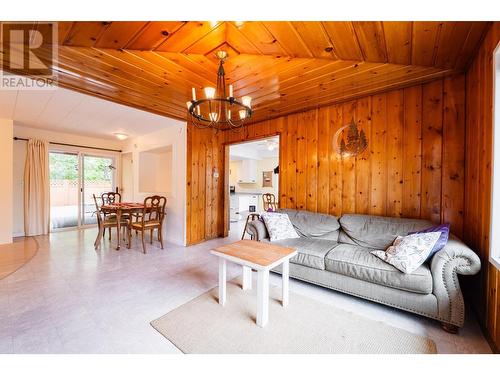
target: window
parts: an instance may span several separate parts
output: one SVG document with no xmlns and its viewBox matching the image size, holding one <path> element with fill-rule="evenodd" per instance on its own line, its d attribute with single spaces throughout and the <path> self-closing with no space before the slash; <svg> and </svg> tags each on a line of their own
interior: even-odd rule
<svg viewBox="0 0 500 375">
<path fill-rule="evenodd" d="M 494 53 L 494 91 L 493 114 L 493 153 L 492 158 L 493 162 L 492 173 L 492 191 L 491 214 L 490 241 L 490 259 L 499 269 L 500 267 L 500 187 L 500 45 L 498 45 Z"/>
</svg>

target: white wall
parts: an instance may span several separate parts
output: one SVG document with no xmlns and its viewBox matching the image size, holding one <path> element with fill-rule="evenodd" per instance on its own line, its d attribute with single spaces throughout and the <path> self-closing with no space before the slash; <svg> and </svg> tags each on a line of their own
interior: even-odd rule
<svg viewBox="0 0 500 375">
<path fill-rule="evenodd" d="M 73 144 L 96 147 L 114 149 L 121 149 L 123 146 L 123 142 L 118 140 L 110 139 L 106 139 L 72 134 L 59 131 L 52 131 L 29 127 L 15 123 L 14 124 L 14 136 L 25 138 L 33 137 L 34 138 L 46 140 L 50 142 L 55 142 Z"/>
<path fill-rule="evenodd" d="M 146 194 L 159 194 L 170 195 L 172 191 L 172 146 L 166 146 L 155 150 L 139 152 L 139 174 L 138 178 L 139 186 L 139 192 Z"/>
<path fill-rule="evenodd" d="M 0 211 L 2 214 L 2 223 L 0 226 L 0 244 L 11 243 L 12 241 L 13 225 L 13 201 L 12 203 L 13 190 L 13 121 L 9 119 L 0 119 L 0 167 L 2 182 L 0 185 Z"/>
<path fill-rule="evenodd" d="M 171 168 L 171 191 L 164 194 L 167 198 L 167 208 L 166 223 L 164 227 L 164 240 L 185 246 L 185 227 L 186 215 L 185 211 L 186 191 L 186 124 L 176 120 L 165 118 L 165 122 L 170 122 L 171 127 L 149 134 L 128 140 L 124 148 L 124 152 L 132 152 L 133 160 L 134 201 L 141 201 L 150 194 L 140 191 L 140 178 L 148 178 L 139 173 L 139 153 L 145 151 L 171 146 L 171 163 L 167 161 L 156 167 L 154 171 L 150 171 L 149 175 L 156 173 L 168 172 L 167 168 Z"/>
<path fill-rule="evenodd" d="M 13 175 L 13 191 L 11 195 L 13 198 L 13 226 L 12 230 L 13 236 L 24 236 L 24 170 L 25 164 L 27 143 L 24 141 L 14 141 L 13 148 L 13 164 L 14 168 Z M 23 126 L 14 125 L 13 130 L 13 135 L 22 138 L 34 138 L 55 142 L 113 149 L 121 149 L 123 145 L 122 141 L 96 138 L 66 133 L 56 132 Z M 81 150 L 90 152 L 90 150 L 81 148 Z M 121 180 L 118 174 L 117 183 Z M 65 147 L 51 146 L 52 149 L 54 147 L 63 148 Z M 120 163 L 119 157 L 116 163 Z"/>
</svg>

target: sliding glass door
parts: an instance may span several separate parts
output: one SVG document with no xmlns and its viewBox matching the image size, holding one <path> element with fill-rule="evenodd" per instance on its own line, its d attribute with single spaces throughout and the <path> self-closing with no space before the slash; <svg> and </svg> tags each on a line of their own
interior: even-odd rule
<svg viewBox="0 0 500 375">
<path fill-rule="evenodd" d="M 92 155 L 79 152 L 50 151 L 49 156 L 50 183 L 51 223 L 51 229 L 58 229 L 83 226 L 96 223 L 95 206 L 93 198 L 94 194 L 100 199 L 102 193 L 115 190 L 115 174 L 116 169 L 115 158 L 111 156 Z"/>
<path fill-rule="evenodd" d="M 82 171 L 82 225 L 94 224 L 97 222 L 95 214 L 95 204 L 93 198 L 93 194 L 100 199 L 102 193 L 114 191 L 114 171 L 116 170 L 115 165 L 114 158 L 88 155 L 82 155 L 82 162 L 83 166 Z"/>
<path fill-rule="evenodd" d="M 58 229 L 79 226 L 79 157 L 78 153 L 56 152 L 49 152 L 49 159 L 50 181 L 50 215 L 51 229 Z"/>
</svg>

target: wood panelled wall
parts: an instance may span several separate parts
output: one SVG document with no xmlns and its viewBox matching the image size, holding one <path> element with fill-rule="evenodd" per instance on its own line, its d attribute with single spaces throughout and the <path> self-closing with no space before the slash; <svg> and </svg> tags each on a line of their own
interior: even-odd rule
<svg viewBox="0 0 500 375">
<path fill-rule="evenodd" d="M 474 293 L 476 309 L 481 320 L 496 348 L 500 351 L 500 272 L 493 264 L 489 263 L 490 247 L 489 243 L 491 203 L 491 173 L 492 151 L 493 110 L 493 54 L 500 38 L 500 24 L 496 21 L 490 29 L 466 74 L 466 108 L 467 112 L 466 125 L 466 157 L 464 237 L 465 242 L 479 255 L 482 261 L 482 271 L 477 278 L 474 290 L 480 293 Z"/>
<path fill-rule="evenodd" d="M 364 97 L 359 99 L 249 125 L 241 132 L 224 131 L 217 134 L 208 130 L 199 130 L 190 125 L 188 131 L 188 208 L 187 239 L 189 244 L 224 235 L 224 173 L 224 145 L 276 134 L 280 134 L 280 206 L 339 215 L 343 213 L 361 213 L 430 219 L 434 222 L 449 221 L 453 232 L 461 237 L 463 233 L 465 113 L 465 75 L 456 75 L 424 84 Z M 333 149 L 332 138 L 337 129 L 349 122 L 351 118 L 355 119 L 366 132 L 369 143 L 368 149 L 356 158 L 341 160 Z"/>
<path fill-rule="evenodd" d="M 195 128 L 192 124 L 188 124 L 187 133 L 187 154 L 186 219 L 186 241 L 188 245 L 198 243 L 224 234 L 224 150 L 225 132 L 216 133 L 212 130 Z"/>
</svg>

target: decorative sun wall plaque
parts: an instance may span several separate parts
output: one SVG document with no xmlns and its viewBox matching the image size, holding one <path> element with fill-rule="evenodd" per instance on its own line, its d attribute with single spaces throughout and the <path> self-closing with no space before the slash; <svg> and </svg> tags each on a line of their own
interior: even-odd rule
<svg viewBox="0 0 500 375">
<path fill-rule="evenodd" d="M 355 122 L 353 118 L 350 123 L 340 128 L 335 134 L 333 140 L 333 145 L 339 155 L 344 158 L 357 156 L 363 152 L 367 148 L 368 142 L 364 130 L 360 129 Z"/>
</svg>

